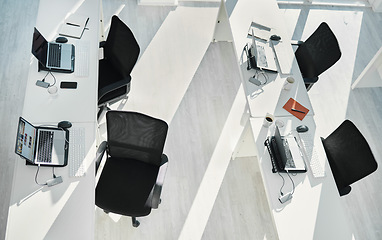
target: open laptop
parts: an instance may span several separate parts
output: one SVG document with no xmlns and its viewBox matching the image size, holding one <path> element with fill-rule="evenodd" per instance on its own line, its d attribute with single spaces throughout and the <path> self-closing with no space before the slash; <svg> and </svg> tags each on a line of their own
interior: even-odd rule
<svg viewBox="0 0 382 240">
<path fill-rule="evenodd" d="M 271 138 L 272 145 L 275 149 L 277 161 L 276 162 L 278 171 L 295 173 L 300 172 L 305 172 L 307 171 L 305 163 L 303 159 L 303 156 L 301 152 L 297 142 L 294 136 L 288 136 L 282 137 L 279 130 L 276 125 L 275 134 Z"/>
<path fill-rule="evenodd" d="M 256 39 L 253 28 L 252 29 L 252 34 L 251 32 L 252 38 L 252 44 L 250 50 L 250 55 L 254 57 L 254 61 L 251 61 L 251 68 L 277 73 L 277 67 L 274 54 L 272 49 L 266 41 L 262 40 L 256 41 Z"/>
<path fill-rule="evenodd" d="M 48 42 L 36 28 L 34 28 L 33 40 L 32 45 L 32 54 L 37 58 L 40 63 L 41 69 L 49 71 L 59 72 L 70 73 L 74 72 L 75 49 L 73 44 L 58 43 L 52 42 Z"/>
<path fill-rule="evenodd" d="M 22 157 L 27 160 L 27 163 L 45 166 L 66 166 L 68 161 L 68 131 L 57 128 L 45 127 L 36 127 L 31 124 L 21 117 L 20 116 L 19 121 L 16 143 L 15 152 Z"/>
</svg>

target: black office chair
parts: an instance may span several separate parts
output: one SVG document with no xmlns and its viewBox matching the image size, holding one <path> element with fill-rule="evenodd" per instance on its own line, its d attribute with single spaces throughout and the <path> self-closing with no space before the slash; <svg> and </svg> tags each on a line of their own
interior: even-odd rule
<svg viewBox="0 0 382 240">
<path fill-rule="evenodd" d="M 365 177 L 373 172 L 377 169 L 378 165 L 366 140 L 354 124 L 349 120 L 345 120 L 338 128 L 325 139 L 321 137 L 324 147 L 340 196 L 348 194 L 351 190 L 350 184 L 351 184 Z"/>
<path fill-rule="evenodd" d="M 132 217 L 132 222 L 134 227 L 138 227 L 139 223 L 136 218 L 150 214 L 152 208 L 158 208 L 163 183 L 168 163 L 168 159 L 163 150 L 168 129 L 168 125 L 164 121 L 136 112 L 109 111 L 106 113 L 107 135 L 107 142 L 103 142 L 100 146 L 97 155 L 97 160 L 96 165 L 97 171 L 106 149 L 107 157 L 98 182 L 95 193 L 95 203 L 107 213 L 111 212 Z"/>
<path fill-rule="evenodd" d="M 322 22 L 316 30 L 305 42 L 299 41 L 296 43 L 291 43 L 294 45 L 298 45 L 295 55 L 307 90 L 309 91 L 313 84 L 318 81 L 318 76 L 329 68 L 337 62 L 341 58 L 341 53 L 338 42 L 334 34 L 326 23 Z"/>
<path fill-rule="evenodd" d="M 110 30 L 106 41 L 101 42 L 100 46 L 104 51 L 104 58 L 99 61 L 98 99 L 98 106 L 100 110 L 98 113 L 98 117 L 107 108 L 107 104 L 113 103 L 127 97 L 127 95 L 130 90 L 130 84 L 131 78 L 130 74 L 137 61 L 140 52 L 140 48 L 132 32 L 117 16 L 113 16 L 112 18 Z"/>
</svg>

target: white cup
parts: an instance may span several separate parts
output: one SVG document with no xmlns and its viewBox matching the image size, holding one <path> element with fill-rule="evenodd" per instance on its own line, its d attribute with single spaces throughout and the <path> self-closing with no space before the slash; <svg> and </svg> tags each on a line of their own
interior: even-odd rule
<svg viewBox="0 0 382 240">
<path fill-rule="evenodd" d="M 263 124 L 264 127 L 269 127 L 274 121 L 274 116 L 272 114 L 268 113 L 267 113 L 264 119 Z"/>
<path fill-rule="evenodd" d="M 47 88 L 47 89 L 50 94 L 56 94 L 58 90 L 59 89 L 55 86 L 51 86 Z"/>
<path fill-rule="evenodd" d="M 292 77 L 287 77 L 287 78 L 284 84 L 283 89 L 286 90 L 290 90 L 292 87 L 295 81 L 296 80 Z"/>
</svg>

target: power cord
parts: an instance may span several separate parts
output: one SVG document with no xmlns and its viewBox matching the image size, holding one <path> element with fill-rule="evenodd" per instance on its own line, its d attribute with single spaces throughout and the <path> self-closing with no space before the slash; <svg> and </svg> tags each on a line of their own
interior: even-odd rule
<svg viewBox="0 0 382 240">
<path fill-rule="evenodd" d="M 40 167 L 40 164 L 38 164 L 37 170 L 35 176 L 35 181 L 37 185 L 42 186 L 46 186 L 50 187 L 58 184 L 63 182 L 62 177 L 60 176 L 57 177 L 54 172 L 54 167 L 52 167 L 52 170 L 53 178 L 46 181 L 47 182 L 43 184 L 38 182 L 38 180 L 37 180 Z"/>
<path fill-rule="evenodd" d="M 283 186 L 284 188 L 285 181 L 284 177 L 279 173 L 278 172 L 279 176 L 283 179 L 283 184 L 281 188 L 280 189 L 280 195 L 278 199 L 282 204 L 290 200 L 293 196 L 295 189 L 295 185 L 293 180 L 290 175 L 288 171 L 286 169 L 286 172 L 292 183 L 292 191 L 284 194 L 282 190 Z"/>
</svg>

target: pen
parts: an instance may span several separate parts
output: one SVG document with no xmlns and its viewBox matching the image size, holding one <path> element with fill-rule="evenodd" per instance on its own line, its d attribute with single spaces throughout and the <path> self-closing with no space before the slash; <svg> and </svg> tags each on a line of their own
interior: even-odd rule
<svg viewBox="0 0 382 240">
<path fill-rule="evenodd" d="M 292 111 L 301 112 L 299 113 L 304 113 L 305 115 L 305 112 L 292 108 L 291 109 Z"/>
</svg>

